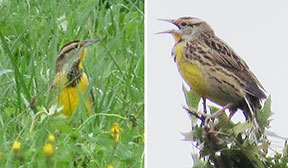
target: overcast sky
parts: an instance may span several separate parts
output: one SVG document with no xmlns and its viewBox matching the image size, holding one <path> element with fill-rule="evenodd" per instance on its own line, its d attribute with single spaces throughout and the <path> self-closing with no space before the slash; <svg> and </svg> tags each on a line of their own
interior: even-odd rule
<svg viewBox="0 0 288 168">
<path fill-rule="evenodd" d="M 173 25 L 156 19 L 175 19 L 185 16 L 197 17 L 207 22 L 214 30 L 217 36 L 230 45 L 239 56 L 243 58 L 268 92 L 272 95 L 272 109 L 274 113 L 272 117 L 271 130 L 282 136 L 288 137 L 288 126 L 287 121 L 288 113 L 286 104 L 288 92 L 287 88 L 288 84 L 288 58 L 287 54 L 288 44 L 288 1 L 242 0 L 237 2 L 225 0 L 212 1 L 186 0 L 169 1 L 165 0 L 146 0 L 146 62 L 146 128 L 147 150 L 146 155 L 148 162 L 147 167 L 191 167 L 193 163 L 191 156 L 193 149 L 191 144 L 181 140 L 183 137 L 180 132 L 189 132 L 191 127 L 190 121 L 185 111 L 182 107 L 185 103 L 182 87 L 183 81 L 171 56 L 171 51 L 174 44 L 174 40 L 171 35 L 155 35 L 155 33 L 177 28 Z M 243 114 L 235 114 L 234 120 L 241 118 Z M 273 141 L 277 144 L 276 140 Z"/>
</svg>

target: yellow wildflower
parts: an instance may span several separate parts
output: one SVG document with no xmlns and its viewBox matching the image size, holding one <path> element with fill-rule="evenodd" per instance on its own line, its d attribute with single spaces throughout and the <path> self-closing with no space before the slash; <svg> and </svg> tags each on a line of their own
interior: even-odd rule
<svg viewBox="0 0 288 168">
<path fill-rule="evenodd" d="M 2 157 L 2 152 L 0 152 L 0 161 Z"/>
<path fill-rule="evenodd" d="M 115 122 L 111 128 L 110 130 L 111 134 L 114 136 L 114 140 L 117 144 L 119 142 L 120 138 L 120 131 L 122 130 L 119 125 L 119 124 Z"/>
<path fill-rule="evenodd" d="M 121 129 L 119 125 L 117 122 L 115 122 L 110 130 L 111 133 L 114 134 L 119 134 L 121 130 Z"/>
<path fill-rule="evenodd" d="M 48 137 L 48 142 L 52 143 L 53 145 L 55 142 L 55 136 L 53 134 L 49 134 Z"/>
<path fill-rule="evenodd" d="M 45 156 L 49 158 L 50 157 L 54 154 L 54 145 L 50 143 L 46 143 L 43 148 L 43 153 L 44 151 Z"/>
<path fill-rule="evenodd" d="M 12 149 L 14 152 L 18 152 L 21 147 L 21 143 L 19 141 L 15 140 L 13 144 Z"/>
<path fill-rule="evenodd" d="M 112 165 L 110 164 L 106 166 L 108 167 L 106 168 L 116 168 Z"/>
<path fill-rule="evenodd" d="M 117 144 L 119 142 L 120 138 L 120 134 L 116 134 L 115 136 L 114 134 L 114 140 Z"/>
</svg>

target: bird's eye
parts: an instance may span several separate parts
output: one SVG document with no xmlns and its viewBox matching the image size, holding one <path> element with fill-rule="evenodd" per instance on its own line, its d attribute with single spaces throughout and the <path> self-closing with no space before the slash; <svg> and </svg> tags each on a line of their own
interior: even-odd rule
<svg viewBox="0 0 288 168">
<path fill-rule="evenodd" d="M 80 44 L 76 44 L 75 46 L 74 44 L 74 49 L 76 49 L 80 48 Z"/>
<path fill-rule="evenodd" d="M 186 22 L 182 22 L 181 25 L 182 26 L 186 26 L 188 24 Z"/>
</svg>

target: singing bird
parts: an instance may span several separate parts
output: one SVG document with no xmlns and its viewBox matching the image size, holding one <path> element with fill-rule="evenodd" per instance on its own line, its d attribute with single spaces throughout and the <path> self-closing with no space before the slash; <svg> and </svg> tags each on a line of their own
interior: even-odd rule
<svg viewBox="0 0 288 168">
<path fill-rule="evenodd" d="M 80 101 L 86 93 L 89 83 L 88 78 L 86 74 L 83 70 L 83 62 L 85 58 L 86 54 L 86 48 L 95 43 L 99 40 L 94 40 L 80 41 L 76 40 L 68 43 L 63 46 L 60 50 L 60 52 L 56 62 L 56 68 L 53 82 L 52 87 L 56 89 L 57 96 L 55 100 L 58 104 L 58 108 L 59 107 L 63 106 L 62 113 L 66 115 L 69 120 L 71 116 L 75 111 Z M 91 101 L 91 97 L 89 95 L 85 100 L 85 105 L 87 109 L 88 114 L 92 113 Z"/>
<path fill-rule="evenodd" d="M 200 19 L 192 17 L 183 17 L 176 20 L 164 20 L 177 26 L 179 30 L 173 30 L 162 32 L 172 34 L 176 42 L 172 51 L 172 54 L 177 65 L 180 73 L 183 78 L 187 83 L 205 102 L 206 98 L 222 106 L 230 105 L 230 116 L 231 118 L 238 108 L 243 110 L 246 119 L 251 119 L 255 111 L 261 108 L 261 100 L 266 99 L 265 91 L 263 87 L 256 77 L 251 71 L 245 61 L 238 56 L 226 43 L 216 36 L 212 28 L 204 21 Z"/>
</svg>

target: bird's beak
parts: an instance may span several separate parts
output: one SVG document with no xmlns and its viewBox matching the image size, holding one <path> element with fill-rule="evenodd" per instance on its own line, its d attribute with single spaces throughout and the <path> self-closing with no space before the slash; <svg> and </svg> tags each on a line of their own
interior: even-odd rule
<svg viewBox="0 0 288 168">
<path fill-rule="evenodd" d="M 165 31 L 156 33 L 154 34 L 175 34 L 173 33 L 177 30 L 172 29 L 172 30 Z"/>
<path fill-rule="evenodd" d="M 81 47 L 85 48 L 99 41 L 100 40 L 85 40 L 87 41 L 81 41 L 85 44 Z"/>
<path fill-rule="evenodd" d="M 175 24 L 175 20 L 171 19 L 159 19 L 157 20 L 168 22 L 174 24 Z"/>
<path fill-rule="evenodd" d="M 174 24 L 176 26 L 180 29 L 178 25 L 176 24 L 175 20 L 171 19 L 159 19 L 157 20 L 163 21 Z M 176 30 L 167 30 L 169 31 L 160 32 L 155 34 L 166 34 L 164 33 L 172 34 L 176 32 Z"/>
<path fill-rule="evenodd" d="M 179 28 L 180 29 L 179 25 L 175 22 L 177 20 L 169 19 L 159 19 L 157 20 L 168 22 L 173 24 Z"/>
</svg>

